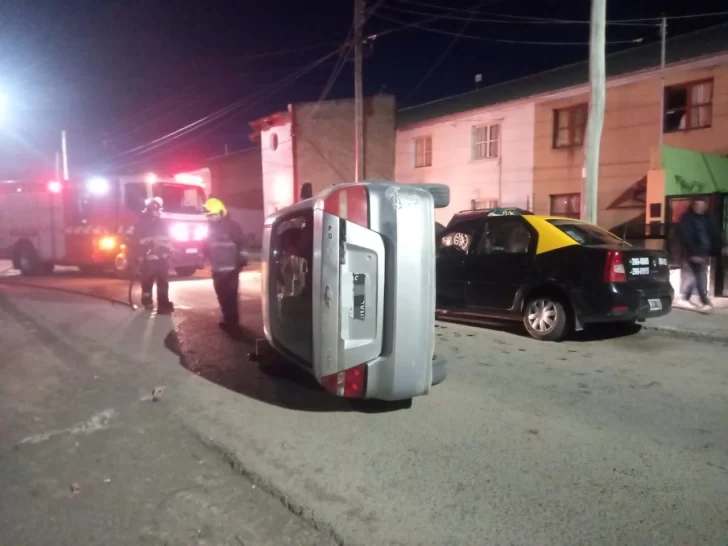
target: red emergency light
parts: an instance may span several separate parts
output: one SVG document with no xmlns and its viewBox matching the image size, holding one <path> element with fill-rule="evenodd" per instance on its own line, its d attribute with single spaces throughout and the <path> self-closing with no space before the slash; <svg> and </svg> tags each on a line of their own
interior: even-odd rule
<svg viewBox="0 0 728 546">
<path fill-rule="evenodd" d="M 54 194 L 60 193 L 62 188 L 62 184 L 58 181 L 49 181 L 47 187 L 48 191 L 51 193 L 56 193 Z"/>
</svg>

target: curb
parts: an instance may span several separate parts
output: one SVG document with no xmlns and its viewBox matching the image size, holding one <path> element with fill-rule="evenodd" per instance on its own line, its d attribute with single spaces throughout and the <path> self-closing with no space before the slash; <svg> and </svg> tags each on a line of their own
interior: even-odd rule
<svg viewBox="0 0 728 546">
<path fill-rule="evenodd" d="M 641 324 L 642 330 L 655 333 L 668 335 L 683 339 L 705 341 L 715 343 L 728 344 L 728 332 L 724 333 L 715 333 L 693 330 L 688 330 L 672 326 Z"/>
</svg>

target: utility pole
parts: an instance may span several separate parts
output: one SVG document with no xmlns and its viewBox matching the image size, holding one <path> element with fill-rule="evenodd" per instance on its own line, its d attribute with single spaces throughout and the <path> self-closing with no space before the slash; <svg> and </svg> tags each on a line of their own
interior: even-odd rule
<svg viewBox="0 0 728 546">
<path fill-rule="evenodd" d="M 606 72 L 605 48 L 606 38 L 606 0 L 592 0 L 591 18 L 590 59 L 589 63 L 591 95 L 588 118 L 585 157 L 584 220 L 590 223 L 597 224 L 598 210 L 598 187 L 600 148 L 604 117 L 605 104 Z"/>
<path fill-rule="evenodd" d="M 660 148 L 663 144 L 664 127 L 665 115 L 665 77 L 666 55 L 667 20 L 667 18 L 663 16 L 661 19 L 660 27 L 661 47 L 661 75 L 660 105 L 659 140 Z"/>
<path fill-rule="evenodd" d="M 366 0 L 354 0 L 354 31 L 355 79 L 354 83 L 355 91 L 355 182 L 362 182 L 365 177 L 365 150 L 364 127 L 363 88 L 363 28 Z"/>
<path fill-rule="evenodd" d="M 62 172 L 61 153 L 56 151 L 55 156 L 55 180 L 56 180 L 60 181 L 62 177 Z"/>
<path fill-rule="evenodd" d="M 67 137 L 66 132 L 64 129 L 61 133 L 61 147 L 62 163 L 62 167 L 63 181 L 69 180 L 68 152 L 67 147 Z"/>
</svg>

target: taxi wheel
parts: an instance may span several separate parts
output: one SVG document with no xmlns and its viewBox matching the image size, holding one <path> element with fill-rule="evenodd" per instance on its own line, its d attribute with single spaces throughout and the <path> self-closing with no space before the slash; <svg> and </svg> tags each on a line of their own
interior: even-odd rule
<svg viewBox="0 0 728 546">
<path fill-rule="evenodd" d="M 175 273 L 180 277 L 190 277 L 194 275 L 197 270 L 197 268 L 193 266 L 183 266 L 175 268 Z"/>
<path fill-rule="evenodd" d="M 528 332 L 533 338 L 544 341 L 559 341 L 564 338 L 568 331 L 569 319 L 565 306 L 558 300 L 550 296 L 538 296 L 529 300 L 524 307 L 523 314 L 523 323 Z"/>
</svg>

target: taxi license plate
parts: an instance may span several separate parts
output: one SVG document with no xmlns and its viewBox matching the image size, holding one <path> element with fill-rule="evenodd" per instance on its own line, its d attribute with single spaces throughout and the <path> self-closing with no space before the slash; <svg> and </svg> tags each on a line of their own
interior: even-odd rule
<svg viewBox="0 0 728 546">
<path fill-rule="evenodd" d="M 662 304 L 660 299 L 648 299 L 648 303 L 650 311 L 658 311 L 662 310 Z"/>
<path fill-rule="evenodd" d="M 186 248 L 186 253 L 189 254 L 197 254 L 198 250 L 195 248 L 188 248 L 187 250 Z"/>
</svg>

